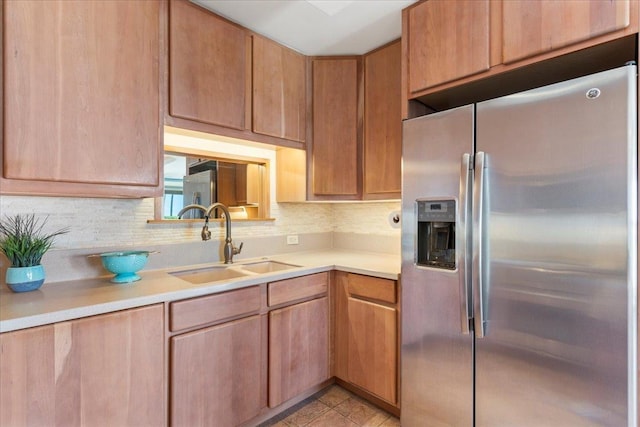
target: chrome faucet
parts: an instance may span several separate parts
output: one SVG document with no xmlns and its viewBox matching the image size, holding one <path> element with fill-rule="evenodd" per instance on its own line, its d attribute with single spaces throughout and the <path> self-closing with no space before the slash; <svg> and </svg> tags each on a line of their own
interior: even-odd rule
<svg viewBox="0 0 640 427">
<path fill-rule="evenodd" d="M 225 264 L 229 264 L 233 263 L 233 256 L 240 253 L 243 246 L 243 242 L 241 242 L 239 247 L 235 247 L 232 242 L 231 233 L 231 218 L 228 209 L 224 204 L 220 203 L 214 203 L 207 209 L 206 216 L 210 217 L 216 208 L 222 210 L 225 216 L 226 236 L 225 238 L 224 253 Z"/>
<path fill-rule="evenodd" d="M 203 211 L 205 214 L 205 224 L 203 227 L 201 234 L 202 240 L 210 240 L 211 234 L 208 228 L 208 221 L 215 209 L 217 208 L 223 211 L 225 218 L 226 234 L 224 248 L 224 263 L 229 264 L 233 263 L 233 256 L 240 253 L 244 244 L 242 242 L 239 247 L 235 247 L 232 242 L 231 233 L 231 218 L 227 207 L 221 203 L 214 203 L 207 208 L 198 204 L 190 204 L 181 209 L 178 214 L 178 218 L 180 219 L 184 213 L 192 209 L 197 209 Z"/>
<path fill-rule="evenodd" d="M 207 212 L 207 208 L 202 205 L 198 204 L 189 204 L 184 207 L 177 213 L 178 219 L 181 219 L 182 215 L 188 211 L 192 209 L 196 209 L 201 210 L 205 215 Z"/>
</svg>

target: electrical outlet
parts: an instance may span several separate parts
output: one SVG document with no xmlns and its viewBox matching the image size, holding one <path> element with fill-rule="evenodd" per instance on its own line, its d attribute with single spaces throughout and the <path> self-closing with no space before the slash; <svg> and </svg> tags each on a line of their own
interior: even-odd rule
<svg viewBox="0 0 640 427">
<path fill-rule="evenodd" d="M 299 244 L 299 240 L 298 235 L 288 235 L 287 238 L 287 244 L 290 245 L 295 245 Z"/>
</svg>

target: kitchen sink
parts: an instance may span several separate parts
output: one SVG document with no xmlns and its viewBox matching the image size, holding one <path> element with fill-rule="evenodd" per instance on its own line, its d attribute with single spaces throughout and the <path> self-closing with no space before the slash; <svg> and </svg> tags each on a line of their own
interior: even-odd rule
<svg viewBox="0 0 640 427">
<path fill-rule="evenodd" d="M 201 284 L 226 280 L 247 276 L 249 273 L 227 267 L 207 267 L 205 268 L 170 272 L 169 274 L 194 284 Z"/>
<path fill-rule="evenodd" d="M 273 272 L 287 270 L 299 267 L 300 266 L 280 262 L 274 261 L 259 261 L 261 262 L 250 263 L 246 264 L 238 265 L 242 270 L 246 270 L 255 273 L 260 274 Z"/>
</svg>

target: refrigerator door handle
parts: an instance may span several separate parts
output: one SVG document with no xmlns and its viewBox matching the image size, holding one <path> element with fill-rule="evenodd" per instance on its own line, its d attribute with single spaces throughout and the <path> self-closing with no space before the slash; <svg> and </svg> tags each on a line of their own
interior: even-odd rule
<svg viewBox="0 0 640 427">
<path fill-rule="evenodd" d="M 486 266 L 483 252 L 483 241 L 486 237 L 484 234 L 484 216 L 485 176 L 488 160 L 487 155 L 483 152 L 477 152 L 475 158 L 473 192 L 473 199 L 472 204 L 473 208 L 472 249 L 472 280 L 475 336 L 482 339 L 486 333 L 486 310 L 484 298 L 485 285 L 484 280 Z"/>
<path fill-rule="evenodd" d="M 470 295 L 470 277 L 471 269 L 467 242 L 470 235 L 470 231 L 468 222 L 469 216 L 469 196 L 471 173 L 471 154 L 465 153 L 462 157 L 460 176 L 459 201 L 459 210 L 458 228 L 461 232 L 457 234 L 456 246 L 459 252 L 459 287 L 461 332 L 468 335 L 470 331 L 469 324 L 469 320 L 472 316 L 471 312 Z"/>
</svg>

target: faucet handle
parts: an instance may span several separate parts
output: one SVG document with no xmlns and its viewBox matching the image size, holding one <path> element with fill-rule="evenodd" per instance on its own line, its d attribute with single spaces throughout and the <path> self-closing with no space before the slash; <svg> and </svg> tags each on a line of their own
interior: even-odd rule
<svg viewBox="0 0 640 427">
<path fill-rule="evenodd" d="M 233 254 L 235 255 L 240 253 L 242 249 L 243 245 L 243 242 L 241 242 L 239 247 L 237 247 L 233 246 Z"/>
</svg>

